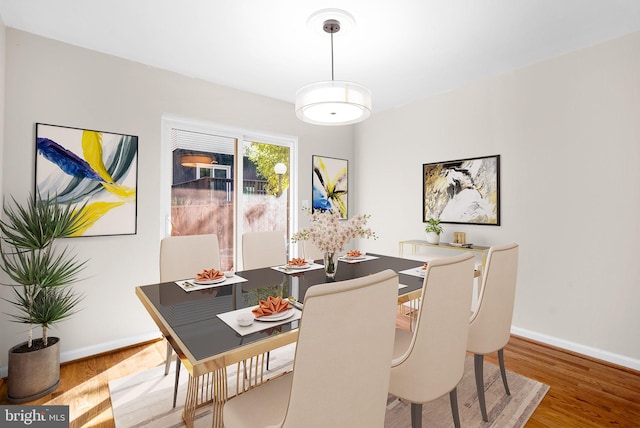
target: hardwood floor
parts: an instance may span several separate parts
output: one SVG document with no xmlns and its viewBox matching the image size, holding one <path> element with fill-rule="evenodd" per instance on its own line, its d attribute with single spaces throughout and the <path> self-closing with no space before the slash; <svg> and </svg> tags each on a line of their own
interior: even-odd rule
<svg viewBox="0 0 640 428">
<path fill-rule="evenodd" d="M 608 426 L 636 428 L 640 426 L 640 372 L 615 366 L 521 338 L 514 336 L 505 349 L 505 362 L 507 369 L 550 385 L 549 391 L 526 425 L 527 428 L 548 427 L 601 427 Z M 70 406 L 71 427 L 114 427 L 108 387 L 108 381 L 142 370 L 164 364 L 165 345 L 164 341 L 156 341 L 90 358 L 64 364 L 61 368 L 61 384 L 55 392 L 30 404 L 64 404 Z M 5 378 L 0 383 L 0 404 L 9 404 L 6 400 L 7 387 Z M 487 361 L 497 364 L 497 355 L 486 356 Z"/>
</svg>

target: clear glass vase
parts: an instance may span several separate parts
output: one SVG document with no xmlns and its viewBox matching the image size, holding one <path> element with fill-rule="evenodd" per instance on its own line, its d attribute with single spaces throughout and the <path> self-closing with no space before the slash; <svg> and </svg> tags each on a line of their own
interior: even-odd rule
<svg viewBox="0 0 640 428">
<path fill-rule="evenodd" d="M 338 263 L 337 254 L 333 252 L 324 252 L 324 268 L 327 278 L 334 279 L 337 272 Z"/>
</svg>

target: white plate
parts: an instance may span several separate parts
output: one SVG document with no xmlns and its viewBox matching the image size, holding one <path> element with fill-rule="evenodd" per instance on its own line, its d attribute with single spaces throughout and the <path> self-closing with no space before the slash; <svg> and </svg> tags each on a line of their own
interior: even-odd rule
<svg viewBox="0 0 640 428">
<path fill-rule="evenodd" d="M 295 308 L 291 308 L 287 310 L 286 311 L 266 316 L 263 316 L 255 318 L 256 322 L 257 321 L 271 322 L 284 320 L 293 316 L 295 312 Z"/>
<path fill-rule="evenodd" d="M 348 260 L 361 260 L 365 259 L 365 256 L 363 255 L 355 257 L 345 255 L 344 257 L 343 255 L 343 259 Z"/>
<path fill-rule="evenodd" d="M 292 269 L 296 270 L 301 269 L 306 269 L 310 267 L 310 266 L 308 263 L 303 265 L 288 265 L 288 264 L 283 267 L 286 269 Z"/>
<path fill-rule="evenodd" d="M 226 279 L 224 276 L 223 277 L 215 279 L 209 280 L 194 280 L 193 282 L 198 285 L 207 285 L 220 283 L 225 281 Z"/>
<path fill-rule="evenodd" d="M 417 268 L 416 271 L 420 276 L 425 276 L 426 270 L 427 269 Z"/>
</svg>

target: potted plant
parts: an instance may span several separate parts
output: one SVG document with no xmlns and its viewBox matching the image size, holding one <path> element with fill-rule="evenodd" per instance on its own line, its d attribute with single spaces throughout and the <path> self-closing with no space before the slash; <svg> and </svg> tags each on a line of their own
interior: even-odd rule
<svg viewBox="0 0 640 428">
<path fill-rule="evenodd" d="M 53 391 L 59 383 L 59 369 L 60 365 L 59 338 L 48 336 L 48 329 L 76 312 L 77 305 L 82 298 L 70 286 L 77 278 L 78 273 L 84 268 L 86 261 L 80 261 L 65 247 L 61 247 L 55 242 L 60 238 L 72 236 L 87 224 L 83 206 L 76 211 L 70 204 L 59 204 L 57 198 L 46 200 L 34 195 L 22 206 L 12 197 L 12 203 L 5 203 L 3 207 L 4 216 L 0 221 L 0 254 L 2 262 L 0 267 L 8 276 L 13 293 L 12 298 L 4 299 L 10 303 L 15 311 L 9 314 L 15 322 L 28 324 L 28 341 L 10 348 L 8 364 L 8 400 L 12 403 L 21 403 L 34 400 Z M 42 338 L 33 339 L 33 328 L 39 325 L 42 329 Z"/>
<path fill-rule="evenodd" d="M 440 236 L 443 230 L 442 226 L 440 226 L 440 219 L 430 218 L 427 221 L 427 226 L 425 227 L 425 231 L 427 234 L 427 242 L 433 244 L 439 244 Z"/>
</svg>

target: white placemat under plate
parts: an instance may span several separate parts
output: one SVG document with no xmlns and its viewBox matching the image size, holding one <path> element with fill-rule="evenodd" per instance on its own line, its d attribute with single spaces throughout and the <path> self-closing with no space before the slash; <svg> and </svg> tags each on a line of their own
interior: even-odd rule
<svg viewBox="0 0 640 428">
<path fill-rule="evenodd" d="M 230 278 L 225 277 L 225 280 L 219 283 L 209 284 L 196 284 L 194 279 L 191 279 L 176 281 L 175 282 L 179 287 L 188 292 L 205 289 L 224 286 L 248 281 L 246 279 L 235 275 Z"/>
<path fill-rule="evenodd" d="M 399 272 L 397 273 L 401 274 L 405 274 L 421 278 L 424 278 L 426 270 L 422 270 L 422 266 L 417 266 L 419 267 L 407 269 Z M 474 273 L 474 278 L 480 277 L 480 270 L 475 268 Z"/>
<path fill-rule="evenodd" d="M 284 265 L 271 267 L 270 268 L 283 273 L 290 274 L 297 274 L 307 272 L 312 270 L 321 269 L 325 267 L 321 264 L 312 263 L 308 267 L 304 268 L 291 268 Z"/>
<path fill-rule="evenodd" d="M 422 270 L 422 265 L 412 268 L 408 269 L 398 272 L 400 274 L 404 274 L 413 276 L 421 278 L 424 278 L 424 274 L 425 270 Z M 420 271 L 424 272 L 421 275 Z"/>
<path fill-rule="evenodd" d="M 354 263 L 358 263 L 370 260 L 378 259 L 379 257 L 375 256 L 365 255 L 361 257 L 363 258 L 351 259 L 344 257 L 346 256 L 341 256 L 339 257 L 339 261 L 352 264 Z"/>
<path fill-rule="evenodd" d="M 257 307 L 257 305 L 250 307 L 236 310 L 216 315 L 220 319 L 242 336 L 265 330 L 284 324 L 299 320 L 302 314 L 300 310 L 293 308 L 294 312 L 294 315 L 284 320 L 267 322 L 263 321 L 254 320 L 252 324 L 248 326 L 240 326 L 237 321 L 238 316 L 242 314 L 247 314 L 253 316 L 251 311 Z"/>
</svg>

